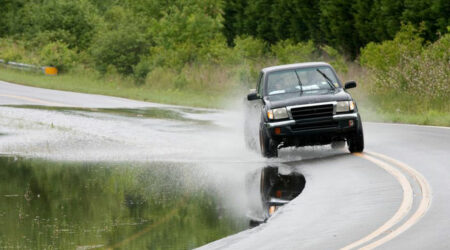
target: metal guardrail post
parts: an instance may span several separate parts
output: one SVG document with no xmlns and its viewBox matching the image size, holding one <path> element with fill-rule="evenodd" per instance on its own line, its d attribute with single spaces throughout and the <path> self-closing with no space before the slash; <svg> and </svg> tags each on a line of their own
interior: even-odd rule
<svg viewBox="0 0 450 250">
<path fill-rule="evenodd" d="M 0 64 L 2 64 L 8 67 L 22 70 L 31 71 L 38 71 L 43 73 L 46 75 L 56 75 L 58 74 L 58 70 L 56 67 L 46 66 L 39 66 L 28 64 L 16 62 L 6 61 L 4 59 L 0 59 Z"/>
</svg>

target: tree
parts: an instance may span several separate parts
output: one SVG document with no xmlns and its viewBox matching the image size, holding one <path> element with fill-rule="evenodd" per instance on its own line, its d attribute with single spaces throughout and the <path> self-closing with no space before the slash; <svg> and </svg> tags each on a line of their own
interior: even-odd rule
<svg viewBox="0 0 450 250">
<path fill-rule="evenodd" d="M 320 21 L 321 29 L 324 33 L 327 43 L 349 53 L 353 58 L 358 54 L 361 43 L 355 25 L 354 18 L 352 14 L 352 11 L 355 0 L 320 0 L 319 4 L 321 12 Z"/>
<path fill-rule="evenodd" d="M 450 2 L 445 0 L 404 0 L 405 2 L 404 10 L 402 14 L 401 19 L 404 23 L 411 23 L 418 27 L 423 24 L 423 35 L 426 40 L 434 41 L 439 37 L 438 32 L 442 34 L 446 33 L 449 25 Z"/>
<path fill-rule="evenodd" d="M 96 63 L 96 68 L 101 72 L 106 72 L 109 65 L 113 65 L 119 73 L 125 74 L 129 74 L 133 73 L 133 67 L 139 62 L 140 58 L 148 49 L 148 45 L 141 32 L 137 28 L 132 25 L 121 26 L 117 29 L 102 32 L 98 34 L 91 48 L 91 53 Z"/>
<path fill-rule="evenodd" d="M 94 23 L 89 18 L 86 8 L 89 8 L 89 4 L 83 4 L 77 1 L 55 0 L 42 1 L 44 2 L 34 1 L 26 2 L 17 12 L 10 29 L 10 34 L 21 34 L 25 39 L 32 40 L 37 37 L 45 43 L 60 41 L 64 42 L 71 48 L 77 48 L 84 49 L 88 47 L 93 33 Z"/>
</svg>

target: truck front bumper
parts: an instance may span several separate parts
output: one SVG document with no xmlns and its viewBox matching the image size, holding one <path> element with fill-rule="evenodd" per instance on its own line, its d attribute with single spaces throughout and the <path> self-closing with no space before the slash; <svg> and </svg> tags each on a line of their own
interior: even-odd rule
<svg viewBox="0 0 450 250">
<path fill-rule="evenodd" d="M 286 145 L 294 144 L 303 145 L 307 145 L 326 144 L 337 138 L 344 138 L 355 131 L 358 125 L 359 116 L 357 112 L 354 113 L 338 114 L 325 118 L 319 118 L 300 120 L 289 120 L 265 123 L 266 131 L 271 138 L 279 142 L 284 141 Z"/>
</svg>

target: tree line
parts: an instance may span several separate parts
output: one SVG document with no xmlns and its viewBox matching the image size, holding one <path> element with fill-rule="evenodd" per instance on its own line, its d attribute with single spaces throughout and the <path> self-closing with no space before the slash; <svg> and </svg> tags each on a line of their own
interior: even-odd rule
<svg viewBox="0 0 450 250">
<path fill-rule="evenodd" d="M 371 42 L 379 42 L 394 38 L 403 23 L 415 25 L 424 41 L 436 41 L 442 33 L 446 33 L 449 23 L 450 1 L 442 0 L 281 0 L 231 0 L 227 1 L 213 0 L 6 0 L 0 0 L 0 56 L 9 59 L 36 61 L 68 69 L 75 64 L 81 64 L 103 73 L 110 71 L 114 71 L 124 75 L 133 75 L 138 78 L 145 78 L 149 72 L 158 67 L 169 67 L 181 70 L 186 63 L 234 61 L 229 55 L 253 58 L 263 53 L 281 54 L 289 49 L 304 48 L 309 51 L 311 44 L 317 48 L 324 48 L 333 55 L 336 50 L 355 59 L 360 53 L 360 48 Z"/>
<path fill-rule="evenodd" d="M 224 4 L 224 30 L 228 43 L 232 44 L 235 36 L 245 34 L 260 38 L 270 43 L 275 43 L 280 40 L 291 39 L 297 42 L 312 40 L 317 44 L 328 44 L 354 57 L 359 54 L 360 48 L 371 42 L 378 42 L 393 39 L 403 23 L 410 24 L 421 28 L 422 36 L 425 40 L 432 41 L 436 40 L 440 34 L 446 33 L 450 14 L 450 1 L 441 0 L 312 0 L 229 0 Z"/>
</svg>

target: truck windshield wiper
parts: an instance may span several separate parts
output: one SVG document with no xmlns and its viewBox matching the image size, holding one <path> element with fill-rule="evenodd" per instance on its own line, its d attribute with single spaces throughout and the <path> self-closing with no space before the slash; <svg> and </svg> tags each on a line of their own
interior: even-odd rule
<svg viewBox="0 0 450 250">
<path fill-rule="evenodd" d="M 332 82 L 330 78 L 324 73 L 319 69 L 316 69 L 317 71 L 318 72 L 326 79 L 328 84 L 330 85 L 332 89 L 335 89 L 335 87 Z"/>
<path fill-rule="evenodd" d="M 303 93 L 303 86 L 301 82 L 300 77 L 298 75 L 296 70 L 294 68 L 294 72 L 298 80 L 298 83 L 300 87 L 300 93 Z"/>
</svg>

